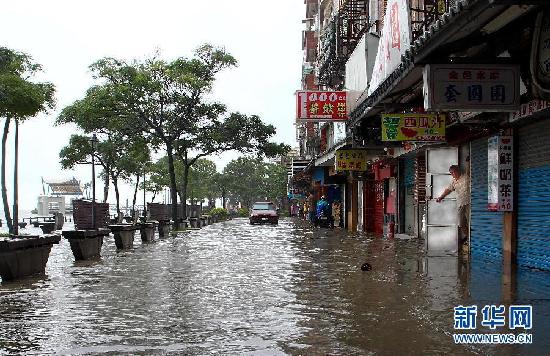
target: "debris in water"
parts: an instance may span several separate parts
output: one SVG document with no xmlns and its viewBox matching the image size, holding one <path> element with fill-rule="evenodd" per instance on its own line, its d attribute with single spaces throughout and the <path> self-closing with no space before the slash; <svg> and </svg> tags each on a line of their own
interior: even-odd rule
<svg viewBox="0 0 550 356">
<path fill-rule="evenodd" d="M 372 266 L 367 262 L 362 265 L 361 266 L 361 270 L 364 271 L 368 271 L 372 270 Z"/>
</svg>

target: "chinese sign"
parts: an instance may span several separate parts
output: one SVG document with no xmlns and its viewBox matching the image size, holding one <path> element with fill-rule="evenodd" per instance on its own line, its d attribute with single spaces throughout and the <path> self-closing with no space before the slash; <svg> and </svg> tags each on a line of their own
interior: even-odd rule
<svg viewBox="0 0 550 356">
<path fill-rule="evenodd" d="M 366 171 L 367 167 L 367 152 L 364 150 L 347 150 L 337 150 L 335 155 L 336 157 L 335 161 L 335 165 L 336 171 Z"/>
<path fill-rule="evenodd" d="M 426 110 L 454 110 L 475 112 L 480 111 L 516 111 L 520 105 L 520 90 L 519 65 L 497 65 L 445 64 L 437 65 L 431 64 L 424 67 L 424 106 Z"/>
<path fill-rule="evenodd" d="M 513 140 L 512 136 L 495 136 L 488 139 L 488 211 L 513 211 L 513 206 Z"/>
<path fill-rule="evenodd" d="M 382 114 L 382 141 L 445 141 L 445 115 L 429 114 Z"/>
<path fill-rule="evenodd" d="M 480 311 L 481 320 L 479 324 L 482 327 L 496 332 L 497 328 L 502 331 L 511 330 L 531 331 L 533 327 L 533 310 L 532 305 L 509 305 L 507 314 L 505 305 L 485 305 Z M 489 333 L 485 332 L 477 334 L 469 332 L 461 334 L 453 334 L 455 343 L 481 344 L 528 344 L 532 343 L 533 335 L 530 333 Z M 460 305 L 454 308 L 454 330 L 470 331 L 478 328 L 478 305 L 464 306 Z"/>
<path fill-rule="evenodd" d="M 297 121 L 315 121 L 319 122 L 326 121 L 348 120 L 348 116 L 346 104 L 346 92 L 342 91 L 296 91 L 297 103 Z"/>
<path fill-rule="evenodd" d="M 387 0 L 386 11 L 384 18 L 384 24 L 378 46 L 378 49 L 368 90 L 368 95 L 372 94 L 385 79 L 398 67 L 401 62 L 401 57 L 410 47 L 411 40 L 409 10 L 409 4 L 407 0 Z"/>
<path fill-rule="evenodd" d="M 523 118 L 528 117 L 546 109 L 550 108 L 550 101 L 539 100 L 537 99 L 521 105 L 520 109 L 516 112 L 510 113 L 509 122 L 514 122 L 518 120 Z"/>
</svg>

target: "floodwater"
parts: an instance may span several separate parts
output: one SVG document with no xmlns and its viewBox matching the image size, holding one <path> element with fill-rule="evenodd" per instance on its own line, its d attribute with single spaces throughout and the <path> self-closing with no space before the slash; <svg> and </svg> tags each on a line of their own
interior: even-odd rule
<svg viewBox="0 0 550 356">
<path fill-rule="evenodd" d="M 371 238 L 361 234 L 348 234 L 342 230 L 314 229 L 302 221 L 285 219 L 276 226 L 249 226 L 246 219 L 235 219 L 147 244 L 141 244 L 137 234 L 133 250 L 117 252 L 112 237 L 105 240 L 100 261 L 75 264 L 67 240 L 53 247 L 45 277 L 0 285 L 0 354 L 111 354 L 157 355 L 172 354 L 204 355 L 209 354 L 307 355 L 498 354 L 510 355 L 527 354 L 539 355 L 550 352 L 550 276 L 549 272 L 519 271 L 511 282 L 504 283 L 500 270 L 490 263 L 472 257 L 466 260 L 451 256 L 426 257 L 420 240 Z M 453 343 L 453 306 L 498 304 L 528 304 L 533 306 L 533 345 L 466 346 Z M 368 261 L 373 270 L 363 272 L 359 266 Z"/>
</svg>

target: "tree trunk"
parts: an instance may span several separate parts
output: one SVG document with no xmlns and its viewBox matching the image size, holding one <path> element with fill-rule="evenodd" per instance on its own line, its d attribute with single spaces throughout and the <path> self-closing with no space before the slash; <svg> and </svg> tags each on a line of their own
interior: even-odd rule
<svg viewBox="0 0 550 356">
<path fill-rule="evenodd" d="M 183 177 L 182 194 L 183 198 L 182 199 L 182 205 L 183 209 L 184 219 L 187 219 L 187 192 L 188 186 L 189 170 L 189 166 L 187 161 L 187 157 L 186 156 L 183 165 L 184 173 Z"/>
<path fill-rule="evenodd" d="M 225 209 L 226 209 L 226 193 L 225 188 L 222 188 L 222 208 Z"/>
<path fill-rule="evenodd" d="M 18 164 L 18 125 L 18 121 L 19 120 L 15 119 L 15 131 L 14 154 L 14 168 L 13 177 L 14 181 L 13 192 L 14 199 L 13 204 L 13 225 L 14 235 L 18 235 L 19 226 L 18 223 Z"/>
<path fill-rule="evenodd" d="M 104 197 L 103 202 L 106 203 L 108 198 L 109 190 L 109 185 L 110 181 L 109 177 L 110 175 L 110 171 L 109 169 L 105 169 L 104 176 Z"/>
<path fill-rule="evenodd" d="M 139 185 L 140 178 L 140 174 L 136 174 L 136 181 L 134 193 L 133 198 L 132 207 L 132 211 L 135 216 L 135 206 L 137 198 L 137 194 Z M 144 203 L 145 205 L 145 202 Z"/>
<path fill-rule="evenodd" d="M 0 173 L 1 177 L 2 193 L 2 197 L 6 222 L 10 233 L 14 233 L 10 212 L 8 200 L 7 195 L 6 178 L 5 173 L 6 175 L 6 144 L 7 138 L 9 131 L 9 126 L 10 122 L 9 118 L 6 118 L 2 140 L 2 146 L 1 171 Z"/>
<path fill-rule="evenodd" d="M 172 214 L 172 219 L 175 223 L 178 221 L 177 208 L 177 190 L 175 173 L 174 160 L 172 143 L 167 143 L 166 145 L 167 149 L 170 183 L 171 208 Z"/>
<path fill-rule="evenodd" d="M 157 191 L 154 191 L 153 194 L 151 201 L 151 203 L 153 203 L 156 197 L 157 193 Z"/>
<path fill-rule="evenodd" d="M 118 185 L 118 177 L 114 176 L 113 177 L 113 183 L 115 190 L 116 201 L 117 217 L 117 221 L 121 223 L 122 219 L 120 208 L 120 199 Z"/>
</svg>

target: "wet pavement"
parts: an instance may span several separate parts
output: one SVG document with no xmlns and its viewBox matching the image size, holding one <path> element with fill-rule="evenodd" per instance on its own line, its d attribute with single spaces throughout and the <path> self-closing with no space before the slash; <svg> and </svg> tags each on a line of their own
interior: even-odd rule
<svg viewBox="0 0 550 356">
<path fill-rule="evenodd" d="M 276 226 L 249 226 L 246 219 L 237 219 L 142 245 L 137 234 L 133 251 L 117 252 L 112 237 L 105 240 L 100 261 L 75 263 L 67 240 L 53 247 L 45 277 L 16 283 L 3 283 L 0 287 L 0 354 L 135 354 L 139 355 L 172 354 L 362 355 L 441 354 L 548 354 L 550 349 L 550 272 L 520 270 L 511 281 L 503 279 L 500 267 L 475 256 L 467 260 L 453 256 L 425 257 L 422 241 L 374 238 L 359 234 L 349 234 L 341 230 L 313 229 L 303 221 L 284 219 Z M 533 304 L 533 345 L 466 346 L 453 344 L 453 306 L 501 304 Z M 359 266 L 368 261 L 373 270 L 363 272 Z"/>
</svg>

